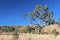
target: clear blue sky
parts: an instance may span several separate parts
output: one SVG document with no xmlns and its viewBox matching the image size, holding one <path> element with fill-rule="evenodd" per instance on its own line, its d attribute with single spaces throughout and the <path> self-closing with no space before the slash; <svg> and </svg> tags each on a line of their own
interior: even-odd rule
<svg viewBox="0 0 60 40">
<path fill-rule="evenodd" d="M 49 10 L 54 12 L 54 17 L 56 21 L 60 16 L 60 0 L 0 0 L 0 26 L 10 26 L 15 25 L 13 26 L 24 25 L 28 25 L 29 24 L 29 20 L 27 18 L 26 20 L 21 18 L 21 15 L 24 13 L 28 13 L 32 11 L 33 11 L 36 6 L 37 5 L 41 4 L 44 5 L 48 5 L 49 6 Z"/>
</svg>

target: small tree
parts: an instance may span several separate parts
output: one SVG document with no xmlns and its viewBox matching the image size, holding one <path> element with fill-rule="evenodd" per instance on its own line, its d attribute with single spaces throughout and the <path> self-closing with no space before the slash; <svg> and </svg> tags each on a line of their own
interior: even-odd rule
<svg viewBox="0 0 60 40">
<path fill-rule="evenodd" d="M 46 6 L 45 4 L 44 9 L 41 5 L 37 5 L 39 6 L 35 6 L 37 7 L 29 14 L 22 16 L 24 17 L 28 15 L 30 20 L 31 20 L 33 24 L 45 25 L 50 25 L 55 23 L 55 21 L 53 17 L 53 11 L 51 11 L 49 12 L 47 4 Z M 38 30 L 40 27 L 41 26 L 38 26 Z M 34 22 L 35 23 L 33 23 L 33 22 Z"/>
</svg>

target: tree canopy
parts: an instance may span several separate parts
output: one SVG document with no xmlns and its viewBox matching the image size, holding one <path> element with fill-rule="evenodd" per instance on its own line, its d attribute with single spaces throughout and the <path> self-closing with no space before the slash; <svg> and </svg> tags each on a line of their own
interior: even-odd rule
<svg viewBox="0 0 60 40">
<path fill-rule="evenodd" d="M 45 5 L 44 7 L 41 5 L 40 5 L 36 6 L 36 7 L 33 11 L 28 14 L 31 21 L 32 20 L 35 24 L 34 20 L 35 22 L 37 19 L 37 24 L 41 24 L 41 23 L 45 25 L 50 25 L 55 23 L 55 21 L 53 17 L 54 15 L 53 11 L 49 11 L 49 9 L 48 5 Z M 24 17 L 28 15 L 24 14 Z"/>
</svg>

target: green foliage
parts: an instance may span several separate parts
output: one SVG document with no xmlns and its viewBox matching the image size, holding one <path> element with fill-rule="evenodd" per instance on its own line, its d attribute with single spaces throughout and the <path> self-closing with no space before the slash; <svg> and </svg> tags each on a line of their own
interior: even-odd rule
<svg viewBox="0 0 60 40">
<path fill-rule="evenodd" d="M 35 28 L 29 27 L 31 26 L 26 26 L 25 28 L 20 30 L 21 33 L 35 33 Z"/>
<path fill-rule="evenodd" d="M 55 30 L 57 29 L 55 29 L 50 33 L 53 34 L 56 36 L 60 33 L 57 31 Z"/>
<path fill-rule="evenodd" d="M 26 33 L 31 33 L 31 27 L 30 26 L 26 26 L 24 30 L 25 30 Z"/>
<path fill-rule="evenodd" d="M 38 5 L 38 6 L 36 6 L 36 8 L 30 14 L 26 15 L 26 14 L 23 14 L 24 16 L 29 16 L 29 19 L 33 20 L 33 22 L 32 23 L 35 24 L 35 21 L 36 21 L 36 23 L 41 24 L 42 23 L 46 25 L 51 25 L 51 24 L 54 24 L 55 22 L 54 18 L 53 17 L 54 14 L 53 14 L 53 11 L 49 11 L 48 5 L 46 5 L 43 8 L 42 5 Z M 39 21 L 40 23 L 37 22 Z M 38 21 L 35 20 L 38 20 Z M 43 21 L 41 22 L 41 21 Z M 33 22 L 34 22 L 34 23 Z"/>
<path fill-rule="evenodd" d="M 38 5 L 32 13 L 29 14 L 31 14 L 30 18 L 33 20 L 39 19 L 39 22 L 41 19 L 43 23 L 44 22 L 48 25 L 49 25 L 53 22 L 54 24 L 53 20 L 54 20 L 53 16 L 53 12 L 52 11 L 48 12 L 48 6 L 46 5 L 43 10 L 41 5 Z M 44 12 L 41 12 L 42 11 Z"/>
<path fill-rule="evenodd" d="M 2 27 L 2 32 L 11 32 L 15 31 L 15 28 L 9 27 Z"/>
<path fill-rule="evenodd" d="M 29 19 L 31 19 L 30 22 L 31 20 L 33 24 L 38 24 L 41 25 L 39 24 L 43 25 L 50 25 L 55 23 L 55 21 L 53 17 L 54 15 L 53 11 L 49 11 L 48 5 L 45 5 L 44 7 L 41 5 L 40 5 L 36 6 L 36 7 L 32 12 L 27 15 L 24 16 L 29 16 Z M 39 31 L 39 26 L 37 26 L 38 28 L 38 30 L 34 30 L 37 32 L 41 31 L 40 29 Z M 31 30 L 29 28 L 25 29 L 29 31 L 27 32 L 31 32 Z M 23 15 L 24 15 L 24 14 L 23 13 Z M 36 21 L 37 20 L 39 21 Z M 39 23 L 39 22 L 40 22 L 41 23 Z M 35 29 L 36 29 L 36 28 L 35 27 Z"/>
</svg>

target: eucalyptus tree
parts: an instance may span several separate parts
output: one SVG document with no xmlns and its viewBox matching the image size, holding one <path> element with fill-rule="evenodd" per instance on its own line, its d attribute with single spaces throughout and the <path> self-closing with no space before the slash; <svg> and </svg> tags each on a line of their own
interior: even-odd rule
<svg viewBox="0 0 60 40">
<path fill-rule="evenodd" d="M 37 7 L 30 13 L 26 15 L 25 13 L 24 16 L 24 17 L 28 15 L 29 15 L 30 20 L 34 22 L 34 24 L 45 25 L 50 25 L 55 23 L 55 21 L 53 17 L 54 13 L 53 15 L 53 11 L 49 11 L 49 9 L 47 5 L 44 6 L 44 7 L 41 5 L 37 5 L 39 6 L 35 6 Z M 40 26 L 37 25 L 39 29 Z"/>
</svg>

